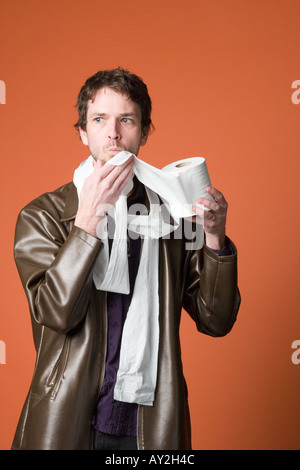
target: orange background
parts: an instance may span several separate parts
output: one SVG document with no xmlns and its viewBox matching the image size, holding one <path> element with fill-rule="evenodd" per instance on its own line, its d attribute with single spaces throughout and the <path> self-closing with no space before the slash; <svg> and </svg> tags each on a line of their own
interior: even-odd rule
<svg viewBox="0 0 300 470">
<path fill-rule="evenodd" d="M 0 105 L 1 203 L 1 300 L 0 338 L 6 345 L 6 364 L 0 365 L 0 449 L 9 449 L 33 371 L 34 355 L 27 304 L 12 257 L 14 229 L 18 212 L 30 200 L 71 180 L 75 167 L 89 155 L 74 131 L 76 96 L 85 79 L 99 69 L 122 66 L 140 75 L 148 85 L 153 101 L 153 117 L 156 129 L 139 156 L 157 168 L 183 157 L 205 156 L 213 185 L 223 192 L 229 203 L 228 234 L 237 245 L 239 252 L 239 284 L 242 295 L 242 303 L 237 323 L 226 338 L 214 339 L 198 334 L 191 320 L 184 314 L 181 328 L 184 368 L 189 387 L 194 449 L 300 449 L 300 366 L 292 363 L 292 341 L 300 339 L 299 290 L 299 146 L 300 106 L 292 103 L 292 81 L 300 79 L 299 52 L 300 37 L 298 0 L 134 0 L 105 2 L 93 0 L 78 1 L 66 0 L 2 0 L 0 6 L 0 79 L 6 83 L 6 105 Z"/>
</svg>

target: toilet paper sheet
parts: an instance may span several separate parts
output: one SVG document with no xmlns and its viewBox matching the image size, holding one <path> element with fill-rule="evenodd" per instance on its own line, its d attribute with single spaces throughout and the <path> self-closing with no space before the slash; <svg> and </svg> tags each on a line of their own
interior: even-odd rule
<svg viewBox="0 0 300 470">
<path fill-rule="evenodd" d="M 173 217 L 181 218 L 195 216 L 192 206 L 197 204 L 197 200 L 200 196 L 212 200 L 214 199 L 206 192 L 206 187 L 211 185 L 205 158 L 201 157 L 193 157 L 176 161 L 160 169 L 156 168 L 134 156 L 134 172 L 139 180 L 146 186 L 158 194 L 169 209 Z M 126 151 L 122 151 L 108 161 L 113 165 L 120 165 L 126 161 L 132 154 Z M 208 209 L 200 205 L 204 210 Z"/>
</svg>

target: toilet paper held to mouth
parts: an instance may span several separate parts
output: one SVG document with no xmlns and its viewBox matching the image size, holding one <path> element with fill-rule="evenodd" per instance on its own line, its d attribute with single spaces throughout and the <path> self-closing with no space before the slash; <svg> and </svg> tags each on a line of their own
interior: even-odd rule
<svg viewBox="0 0 300 470">
<path fill-rule="evenodd" d="M 176 161 L 160 169 L 150 165 L 134 156 L 134 164 L 133 173 L 137 176 L 138 180 L 158 194 L 169 209 L 172 216 L 176 218 L 182 218 L 195 216 L 195 212 L 191 209 L 195 205 L 199 205 L 203 210 L 208 210 L 205 206 L 198 204 L 197 201 L 200 197 L 204 197 L 213 201 L 213 198 L 207 193 L 206 188 L 211 185 L 205 158 L 201 157 L 193 157 Z M 126 151 L 122 151 L 107 162 L 113 165 L 120 165 L 126 161 L 133 154 Z"/>
</svg>

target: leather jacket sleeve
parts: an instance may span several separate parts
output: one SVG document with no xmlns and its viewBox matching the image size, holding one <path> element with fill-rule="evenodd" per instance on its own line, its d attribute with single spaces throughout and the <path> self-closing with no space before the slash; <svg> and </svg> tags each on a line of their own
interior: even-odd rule
<svg viewBox="0 0 300 470">
<path fill-rule="evenodd" d="M 39 200 L 36 200 L 21 211 L 16 225 L 14 254 L 17 267 L 29 303 L 31 314 L 36 322 L 61 333 L 65 333 L 77 326 L 85 314 L 92 282 L 92 267 L 95 259 L 102 245 L 101 241 L 91 236 L 75 226 L 70 229 L 69 224 L 63 224 L 54 209 L 49 202 L 49 207 L 39 207 Z"/>
<path fill-rule="evenodd" d="M 236 319 L 240 303 L 240 296 L 237 284 L 237 250 L 233 243 L 227 238 L 228 243 L 232 246 L 233 255 L 220 256 L 205 246 L 200 250 L 192 252 L 189 261 L 189 265 L 187 269 L 186 285 L 183 300 L 183 305 L 185 309 L 195 321 L 197 328 L 200 332 L 213 336 L 224 336 L 230 331 Z"/>
</svg>

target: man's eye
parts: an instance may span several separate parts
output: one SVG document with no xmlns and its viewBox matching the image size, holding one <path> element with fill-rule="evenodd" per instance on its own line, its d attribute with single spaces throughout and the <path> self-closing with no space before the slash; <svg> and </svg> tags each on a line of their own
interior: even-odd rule
<svg viewBox="0 0 300 470">
<path fill-rule="evenodd" d="M 103 118 L 102 117 L 99 117 L 95 118 L 95 121 L 98 122 L 102 122 L 103 120 Z"/>
<path fill-rule="evenodd" d="M 124 118 L 123 117 L 122 122 L 127 123 L 132 123 L 132 119 L 128 118 Z"/>
</svg>

